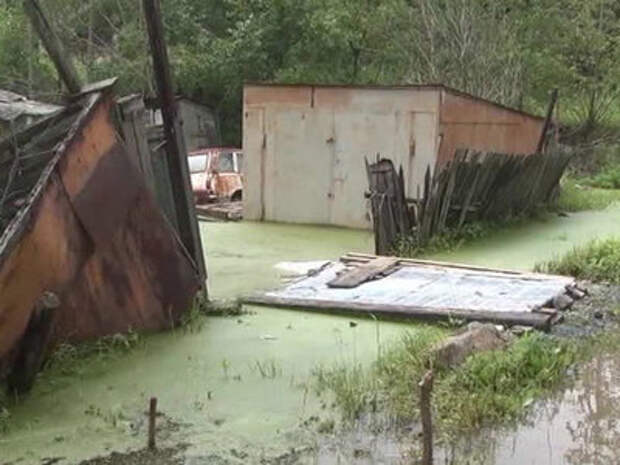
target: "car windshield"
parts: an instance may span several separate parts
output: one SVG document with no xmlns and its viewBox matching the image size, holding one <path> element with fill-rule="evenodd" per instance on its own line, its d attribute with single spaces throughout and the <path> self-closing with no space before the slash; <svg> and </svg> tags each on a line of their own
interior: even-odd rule
<svg viewBox="0 0 620 465">
<path fill-rule="evenodd" d="M 207 166 L 207 160 L 208 158 L 206 154 L 201 155 L 196 155 L 188 157 L 188 161 L 190 173 L 196 173 L 205 171 Z"/>
<path fill-rule="evenodd" d="M 233 153 L 231 152 L 223 152 L 219 154 L 218 167 L 218 172 L 234 172 L 234 168 Z"/>
<path fill-rule="evenodd" d="M 238 152 L 236 153 L 237 159 L 237 170 L 240 174 L 243 170 L 243 154 L 242 152 Z"/>
</svg>

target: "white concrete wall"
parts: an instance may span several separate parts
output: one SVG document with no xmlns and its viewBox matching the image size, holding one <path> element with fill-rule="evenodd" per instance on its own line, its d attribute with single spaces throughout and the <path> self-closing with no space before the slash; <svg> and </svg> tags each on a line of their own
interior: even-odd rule
<svg viewBox="0 0 620 465">
<path fill-rule="evenodd" d="M 431 88 L 371 88 L 249 85 L 245 87 L 243 140 L 246 182 L 244 197 L 244 215 L 246 219 L 282 222 L 327 224 L 357 228 L 371 228 L 369 209 L 363 193 L 368 189 L 364 161 L 365 156 L 372 160 L 378 153 L 403 166 L 409 196 L 414 197 L 428 165 L 433 165 L 437 154 L 439 90 Z"/>
</svg>

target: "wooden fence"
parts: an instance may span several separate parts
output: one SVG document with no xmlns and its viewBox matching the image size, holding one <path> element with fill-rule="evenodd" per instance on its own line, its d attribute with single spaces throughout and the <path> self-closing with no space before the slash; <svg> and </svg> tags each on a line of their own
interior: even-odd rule
<svg viewBox="0 0 620 465">
<path fill-rule="evenodd" d="M 424 245 L 434 236 L 448 229 L 457 230 L 470 220 L 494 220 L 527 213 L 551 201 L 558 190 L 560 180 L 573 154 L 569 152 L 559 151 L 542 154 L 533 154 L 529 156 L 464 150 L 459 150 L 452 161 L 431 175 L 431 168 L 427 168 L 421 196 L 416 199 L 406 199 L 402 169 L 399 174 L 390 160 L 382 159 L 372 164 L 366 162 L 370 191 L 375 238 L 376 254 L 388 254 L 396 239 L 403 235 L 414 235 L 418 244 Z"/>
</svg>

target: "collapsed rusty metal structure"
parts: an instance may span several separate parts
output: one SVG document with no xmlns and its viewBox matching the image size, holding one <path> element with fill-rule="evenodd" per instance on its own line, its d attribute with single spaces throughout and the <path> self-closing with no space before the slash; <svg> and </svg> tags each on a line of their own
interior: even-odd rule
<svg viewBox="0 0 620 465">
<path fill-rule="evenodd" d="M 165 115 L 166 148 L 164 163 L 153 163 L 139 110 L 142 98 L 117 99 L 114 93 L 115 78 L 89 85 L 82 85 L 60 43 L 36 0 L 24 0 L 25 9 L 68 90 L 63 108 L 17 132 L 13 124 L 8 136 L 0 140 L 0 381 L 7 380 L 10 388 L 18 392 L 29 389 L 45 357 L 56 344 L 67 341 L 74 342 L 132 330 L 158 330 L 174 327 L 200 288 L 206 294 L 206 270 L 191 194 L 185 147 L 176 111 L 159 7 L 157 0 L 144 0 L 159 93 L 165 96 L 162 110 Z"/>
<path fill-rule="evenodd" d="M 0 377 L 13 375 L 19 378 L 22 371 L 35 372 L 37 362 L 49 348 L 60 341 L 77 341 L 131 329 L 155 330 L 173 327 L 201 284 L 197 267 L 156 203 L 124 142 L 118 135 L 112 116 L 116 104 L 112 90 L 114 81 L 110 81 L 80 97 L 55 116 L 45 119 L 0 143 L 0 163 L 10 170 L 3 170 L 0 180 L 4 201 L 0 211 L 2 222 L 0 241 Z M 57 297 L 58 304 L 42 326 L 37 303 L 50 292 Z"/>
</svg>

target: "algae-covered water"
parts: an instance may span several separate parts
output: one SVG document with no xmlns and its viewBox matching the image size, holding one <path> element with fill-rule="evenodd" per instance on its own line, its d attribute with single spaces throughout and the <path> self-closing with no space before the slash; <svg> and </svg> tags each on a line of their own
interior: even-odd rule
<svg viewBox="0 0 620 465">
<path fill-rule="evenodd" d="M 335 409 L 314 395 L 311 385 L 311 370 L 319 364 L 371 364 L 381 345 L 389 344 L 405 331 L 416 331 L 415 325 L 261 308 L 249 308 L 250 314 L 237 317 L 205 317 L 203 328 L 194 332 L 182 330 L 145 337 L 140 345 L 128 354 L 110 358 L 93 357 L 79 361 L 67 375 L 43 373 L 31 394 L 12 407 L 8 431 L 0 434 L 0 463 L 45 463 L 45 459 L 62 459 L 53 463 L 73 463 L 100 454 L 144 447 L 146 439 L 144 415 L 150 396 L 158 396 L 161 418 L 160 444 L 189 443 L 188 457 L 215 457 L 233 463 L 255 463 L 262 458 L 274 458 L 312 444 L 316 431 L 336 417 Z M 274 265 L 281 261 L 334 259 L 348 251 L 372 251 L 373 241 L 369 232 L 317 227 L 248 223 L 201 223 L 212 297 L 227 298 L 278 285 L 281 277 Z M 601 211 L 576 213 L 568 217 L 555 217 L 502 232 L 448 254 L 439 254 L 433 258 L 503 267 L 526 268 L 591 238 L 615 234 L 620 216 L 620 206 Z M 331 463 L 329 454 L 319 463 Z M 227 463 L 212 460 L 198 463 Z"/>
</svg>

